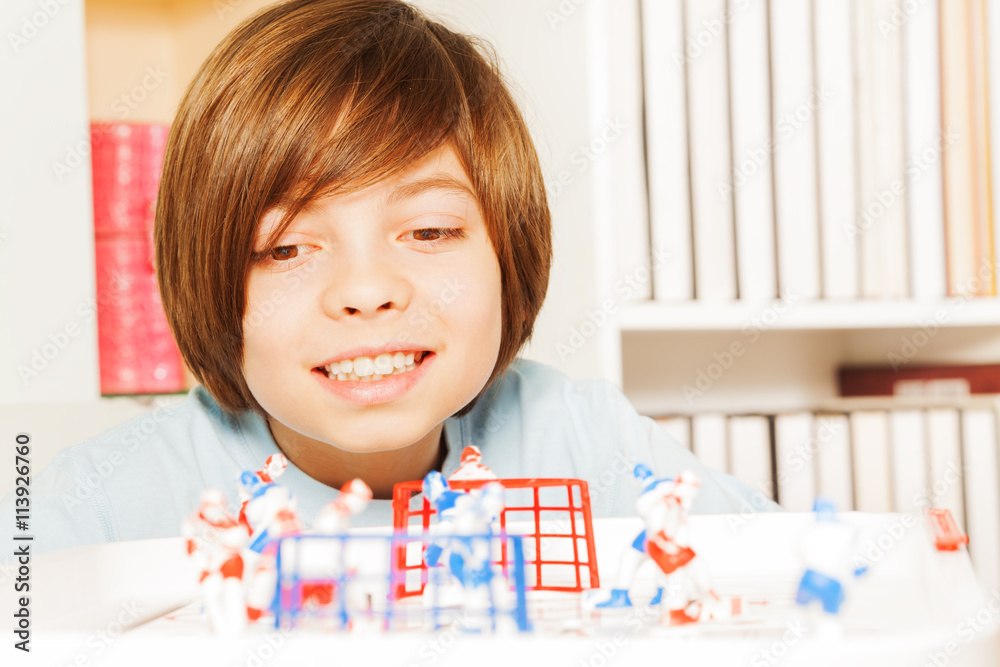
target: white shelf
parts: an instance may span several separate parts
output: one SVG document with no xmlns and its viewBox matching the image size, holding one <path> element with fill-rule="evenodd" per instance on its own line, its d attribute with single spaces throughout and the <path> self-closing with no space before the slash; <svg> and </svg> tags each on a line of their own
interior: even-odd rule
<svg viewBox="0 0 1000 667">
<path fill-rule="evenodd" d="M 996 298 L 972 298 L 955 297 L 931 302 L 901 301 L 788 301 L 707 303 L 696 301 L 671 303 L 649 302 L 624 305 L 617 323 L 622 331 L 666 331 L 741 330 L 747 327 L 765 330 L 785 330 L 874 329 L 878 328 L 917 329 L 927 327 L 977 327 L 1000 326 L 1000 301 Z"/>
</svg>

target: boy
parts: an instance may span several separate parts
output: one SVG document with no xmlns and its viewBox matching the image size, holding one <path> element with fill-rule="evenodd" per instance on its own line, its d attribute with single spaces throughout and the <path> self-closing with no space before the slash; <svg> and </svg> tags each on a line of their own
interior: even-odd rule
<svg viewBox="0 0 1000 667">
<path fill-rule="evenodd" d="M 295 0 L 266 9 L 234 30 L 205 62 L 180 105 L 168 143 L 156 215 L 156 260 L 163 304 L 184 359 L 202 384 L 138 443 L 127 424 L 63 452 L 33 482 L 33 517 L 39 551 L 92 542 L 174 536 L 206 486 L 231 491 L 240 470 L 255 470 L 271 455 L 282 453 L 290 462 L 281 482 L 292 490 L 307 526 L 347 480 L 363 478 L 376 498 L 355 523 L 391 525 L 390 496 L 394 482 L 421 479 L 430 471 L 455 472 L 463 448 L 474 444 L 499 477 L 576 477 L 590 480 L 594 515 L 633 515 L 638 490 L 629 480 L 635 462 L 651 463 L 660 477 L 693 468 L 704 481 L 694 511 L 734 511 L 746 506 L 751 491 L 731 477 L 708 471 L 649 420 L 640 418 L 617 389 L 605 381 L 573 382 L 551 368 L 514 358 L 529 337 L 546 292 L 551 256 L 550 220 L 541 171 L 525 124 L 495 66 L 470 39 L 431 21 L 399 0 Z M 0 509 L 13 515 L 9 497 Z M 610 470 L 612 483 L 596 481 Z"/>
</svg>

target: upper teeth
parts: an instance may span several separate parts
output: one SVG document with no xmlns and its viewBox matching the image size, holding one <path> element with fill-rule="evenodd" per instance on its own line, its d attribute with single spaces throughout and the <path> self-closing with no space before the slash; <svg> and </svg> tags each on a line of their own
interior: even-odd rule
<svg viewBox="0 0 1000 667">
<path fill-rule="evenodd" d="M 362 356 L 352 359 L 347 359 L 330 364 L 326 368 L 331 377 L 341 374 L 354 374 L 359 377 L 366 377 L 374 375 L 386 375 L 391 374 L 397 369 L 402 369 L 414 366 L 415 353 L 397 352 L 393 354 L 386 353 L 379 355 L 374 358 L 367 356 Z"/>
</svg>

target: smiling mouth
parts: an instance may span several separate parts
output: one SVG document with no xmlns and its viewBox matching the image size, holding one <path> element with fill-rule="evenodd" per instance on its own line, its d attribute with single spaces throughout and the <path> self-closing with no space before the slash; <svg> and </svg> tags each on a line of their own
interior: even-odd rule
<svg viewBox="0 0 1000 667">
<path fill-rule="evenodd" d="M 426 358 L 434 353 L 430 351 L 417 351 L 406 353 L 381 354 L 374 357 L 359 357 L 312 369 L 328 378 L 344 382 L 374 382 L 390 376 L 404 374 L 419 367 Z"/>
</svg>

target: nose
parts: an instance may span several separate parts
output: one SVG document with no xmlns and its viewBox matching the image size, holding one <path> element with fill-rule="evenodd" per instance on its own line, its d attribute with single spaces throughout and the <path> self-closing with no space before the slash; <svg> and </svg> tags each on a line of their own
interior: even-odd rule
<svg viewBox="0 0 1000 667">
<path fill-rule="evenodd" d="M 323 296 L 323 309 L 328 316 L 339 319 L 343 318 L 368 319 L 384 316 L 392 312 L 403 313 L 412 298 L 412 285 L 400 268 L 382 254 L 368 253 L 342 260 L 338 270 L 333 270 Z"/>
</svg>

